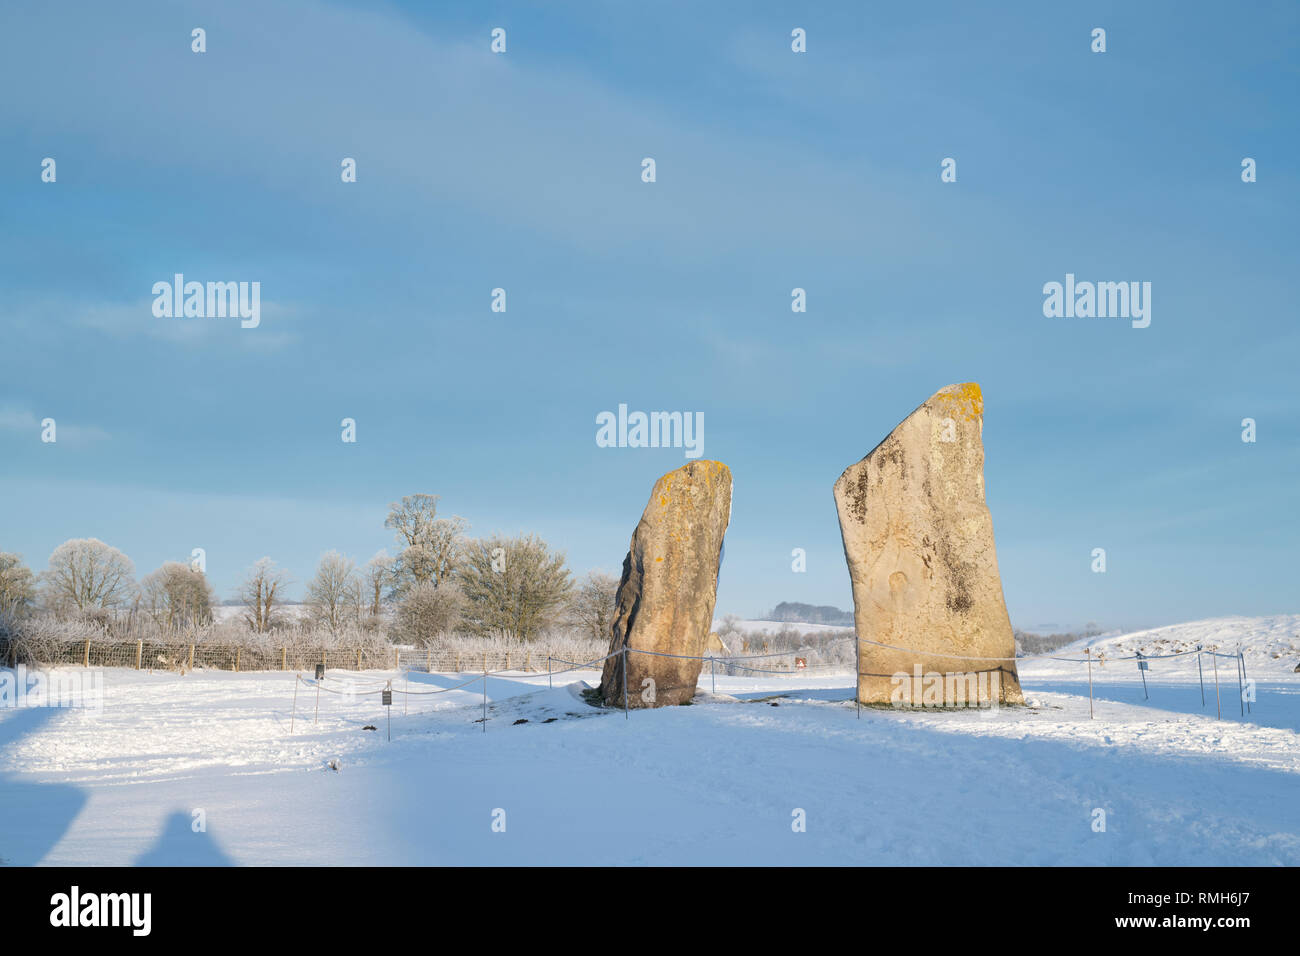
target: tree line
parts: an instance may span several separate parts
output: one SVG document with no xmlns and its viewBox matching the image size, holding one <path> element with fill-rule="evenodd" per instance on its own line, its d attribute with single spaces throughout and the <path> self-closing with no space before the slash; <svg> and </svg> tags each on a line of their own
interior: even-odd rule
<svg viewBox="0 0 1300 956">
<path fill-rule="evenodd" d="M 385 633 L 393 642 L 426 645 L 448 634 L 467 633 L 527 642 L 556 627 L 572 628 L 596 639 L 609 639 L 618 579 L 596 570 L 576 581 L 564 558 L 537 535 L 468 537 L 468 522 L 458 516 L 438 516 L 438 495 L 414 494 L 391 504 L 383 526 L 394 533 L 394 555 L 383 549 L 362 565 L 333 549 L 323 554 L 305 590 L 303 603 L 308 621 L 335 634 L 352 628 Z M 211 624 L 217 599 L 203 568 L 196 562 L 169 561 L 137 581 L 133 562 L 121 550 L 92 537 L 62 542 L 50 556 L 47 570 L 35 575 L 16 553 L 0 552 L 0 618 L 13 619 L 42 613 L 61 619 L 106 621 L 122 614 L 145 615 L 165 631 Z M 289 624 L 286 595 L 292 578 L 267 556 L 250 566 L 235 594 L 250 632 L 266 633 Z"/>
</svg>

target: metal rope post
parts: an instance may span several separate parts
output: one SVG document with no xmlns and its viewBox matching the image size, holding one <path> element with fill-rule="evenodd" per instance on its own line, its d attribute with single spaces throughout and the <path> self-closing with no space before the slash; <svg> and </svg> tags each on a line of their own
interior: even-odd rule
<svg viewBox="0 0 1300 956">
<path fill-rule="evenodd" d="M 1245 717 L 1244 694 L 1244 687 L 1242 677 L 1240 650 L 1239 644 L 1237 659 L 1237 665 L 1239 685 L 1239 704 L 1241 711 L 1241 716 Z"/>
<path fill-rule="evenodd" d="M 1205 704 L 1205 698 L 1203 674 L 1202 661 L 1202 647 L 1198 645 L 1197 651 L 1198 675 L 1202 700 L 1203 708 Z"/>
<path fill-rule="evenodd" d="M 860 686 L 861 671 L 860 670 L 860 660 L 861 642 L 855 630 L 855 682 L 853 686 L 853 694 L 855 699 L 856 713 L 857 719 L 860 719 L 861 713 Z"/>
<path fill-rule="evenodd" d="M 1250 683 L 1246 672 L 1246 667 L 1244 659 L 1244 653 L 1239 647 L 1240 661 L 1243 680 L 1247 683 Z M 1247 713 L 1252 713 L 1253 711 L 1251 706 L 1252 702 L 1251 698 L 1247 698 L 1245 704 Z"/>
<path fill-rule="evenodd" d="M 548 672 L 548 689 L 553 689 L 552 676 L 552 658 L 549 653 L 547 658 Z"/>
<path fill-rule="evenodd" d="M 1212 659 L 1214 667 L 1214 671 L 1216 694 L 1216 719 L 1221 719 L 1221 703 L 1219 685 L 1217 670 L 1217 645 L 1216 648 L 1212 648 Z"/>
<path fill-rule="evenodd" d="M 1091 653 L 1091 647 L 1086 648 L 1089 689 L 1090 719 L 1094 719 L 1093 693 L 1092 684 Z"/>
</svg>

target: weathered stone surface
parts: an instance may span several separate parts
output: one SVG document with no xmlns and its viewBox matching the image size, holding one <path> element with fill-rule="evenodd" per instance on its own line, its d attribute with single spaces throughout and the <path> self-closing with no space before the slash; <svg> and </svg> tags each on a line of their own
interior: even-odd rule
<svg viewBox="0 0 1300 956">
<path fill-rule="evenodd" d="M 619 653 L 627 646 L 627 702 L 630 707 L 653 707 L 688 702 L 694 695 L 703 662 L 635 653 L 641 651 L 693 656 L 705 655 L 715 606 L 718 571 L 724 535 L 730 518 L 732 479 L 726 464 L 699 459 L 658 479 L 631 542 L 617 594 L 610 653 Z M 622 706 L 624 698 L 622 654 L 605 661 L 600 690 L 606 704 Z"/>
<path fill-rule="evenodd" d="M 1023 702 L 1014 660 L 963 660 L 959 657 L 1014 658 L 1015 646 L 997 566 L 992 521 L 984 496 L 982 429 L 983 401 L 978 383 L 945 387 L 914 411 L 862 460 L 846 469 L 835 484 L 834 493 L 852 585 L 860 656 L 858 690 L 861 702 L 962 706 L 978 701 Z M 866 640 L 892 646 L 884 649 Z"/>
</svg>

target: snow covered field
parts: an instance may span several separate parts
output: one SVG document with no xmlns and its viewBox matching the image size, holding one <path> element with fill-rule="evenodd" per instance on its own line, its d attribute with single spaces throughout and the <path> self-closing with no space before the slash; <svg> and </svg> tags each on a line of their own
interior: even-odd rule
<svg viewBox="0 0 1300 956">
<path fill-rule="evenodd" d="M 486 733 L 481 684 L 433 695 L 475 675 L 411 674 L 408 703 L 394 695 L 391 743 L 377 689 L 394 674 L 331 672 L 324 686 L 356 694 L 321 693 L 319 723 L 313 723 L 314 685 L 300 684 L 292 733 L 294 674 L 106 671 L 103 711 L 8 707 L 0 716 L 0 859 L 9 864 L 1093 864 L 1300 864 L 1300 644 L 1299 616 L 1202 622 L 1093 642 L 1110 655 L 1216 643 L 1226 650 L 1241 642 L 1257 689 L 1251 715 L 1241 717 L 1235 663 L 1219 659 L 1222 720 L 1216 720 L 1210 662 L 1206 658 L 1207 702 L 1202 706 L 1194 656 L 1150 664 L 1147 701 L 1132 661 L 1093 668 L 1096 719 L 1090 721 L 1086 670 L 1075 664 L 1034 660 L 1020 670 L 1030 707 L 986 712 L 855 710 L 850 672 L 719 679 L 712 695 L 707 667 L 694 705 L 630 713 L 592 708 L 577 693 L 596 673 L 566 674 L 548 691 L 546 674 L 489 678 Z M 806 833 L 791 829 L 796 809 L 806 814 Z M 1092 829 L 1098 807 L 1106 812 L 1105 833 Z"/>
</svg>

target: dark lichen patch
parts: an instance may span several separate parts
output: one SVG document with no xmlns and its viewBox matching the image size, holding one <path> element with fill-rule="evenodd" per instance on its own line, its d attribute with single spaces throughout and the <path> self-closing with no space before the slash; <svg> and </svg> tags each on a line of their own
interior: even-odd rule
<svg viewBox="0 0 1300 956">
<path fill-rule="evenodd" d="M 935 549 L 946 570 L 950 586 L 945 599 L 946 606 L 951 611 L 958 613 L 968 613 L 974 606 L 971 582 L 977 571 L 976 565 L 969 561 L 963 561 L 954 552 L 949 541 L 942 537 Z M 925 537 L 924 544 L 929 545 L 929 538 Z"/>
<path fill-rule="evenodd" d="M 968 612 L 973 606 L 973 601 L 970 596 L 968 591 L 963 587 L 959 587 L 957 590 L 951 591 L 947 594 L 946 605 L 951 611 L 963 613 Z"/>
<path fill-rule="evenodd" d="M 872 456 L 880 462 L 879 466 L 883 472 L 883 463 L 887 462 L 897 468 L 900 472 L 904 470 L 905 464 L 905 458 L 901 442 L 892 434 L 878 449 L 879 454 Z"/>
<path fill-rule="evenodd" d="M 867 504 L 873 482 L 879 488 L 883 487 L 885 480 L 885 464 L 892 465 L 900 474 L 905 468 L 905 458 L 901 442 L 892 433 L 855 466 L 859 470 L 844 486 L 848 515 L 859 523 L 865 523 L 867 515 Z"/>
<path fill-rule="evenodd" d="M 865 523 L 866 517 L 866 503 L 869 492 L 870 468 L 864 464 L 860 464 L 860 469 L 855 480 L 846 487 L 848 498 L 848 507 L 849 515 L 860 523 Z"/>
</svg>

